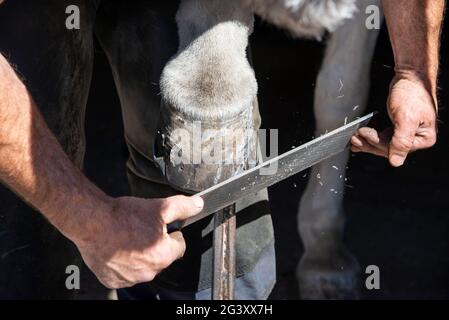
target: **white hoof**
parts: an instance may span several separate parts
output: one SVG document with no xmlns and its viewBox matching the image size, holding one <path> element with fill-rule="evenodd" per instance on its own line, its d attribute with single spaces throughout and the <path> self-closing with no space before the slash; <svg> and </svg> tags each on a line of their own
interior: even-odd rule
<svg viewBox="0 0 449 320">
<path fill-rule="evenodd" d="M 301 299 L 312 300 L 353 300 L 360 299 L 360 285 L 359 281 L 360 267 L 355 258 L 346 250 L 341 250 L 339 254 L 329 259 L 316 256 L 312 257 L 307 255 L 303 256 L 297 268 L 297 276 L 300 294 Z"/>
</svg>

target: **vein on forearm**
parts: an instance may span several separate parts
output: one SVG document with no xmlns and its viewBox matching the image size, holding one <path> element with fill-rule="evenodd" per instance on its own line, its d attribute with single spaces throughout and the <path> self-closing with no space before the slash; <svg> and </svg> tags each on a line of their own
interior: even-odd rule
<svg viewBox="0 0 449 320">
<path fill-rule="evenodd" d="M 78 168 L 72 164 L 53 135 L 48 128 L 43 117 L 38 110 L 32 98 L 5 59 L 0 54 L 0 180 L 33 206 L 43 213 L 52 223 L 59 227 L 65 224 L 70 215 L 75 213 L 80 216 L 77 221 L 71 224 L 73 228 L 80 228 L 86 215 L 95 211 L 95 206 L 106 200 L 107 196 L 87 179 Z"/>
<path fill-rule="evenodd" d="M 438 72 L 439 60 L 439 44 L 445 1 L 443 0 L 383 0 L 382 2 L 388 27 L 396 64 L 396 72 L 401 73 L 412 72 L 421 79 L 432 94 L 436 95 L 436 84 Z"/>
</svg>

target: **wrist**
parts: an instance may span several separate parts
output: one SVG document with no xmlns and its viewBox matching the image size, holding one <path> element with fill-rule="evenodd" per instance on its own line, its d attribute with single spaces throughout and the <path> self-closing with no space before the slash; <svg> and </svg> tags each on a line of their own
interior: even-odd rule
<svg viewBox="0 0 449 320">
<path fill-rule="evenodd" d="M 83 247 L 92 242 L 96 235 L 102 234 L 106 226 L 106 222 L 109 220 L 110 214 L 114 211 L 115 203 L 115 199 L 107 195 L 100 190 L 96 190 L 93 193 L 87 192 L 85 196 L 82 194 L 73 195 L 65 204 L 61 205 L 59 210 L 55 209 L 51 210 L 53 214 L 47 215 L 50 221 L 62 234 L 73 242 L 79 247 Z"/>
<path fill-rule="evenodd" d="M 391 84 L 394 85 L 402 80 L 408 81 L 420 86 L 427 91 L 427 92 L 432 99 L 436 110 L 438 109 L 437 96 L 437 82 L 436 75 L 434 75 L 430 72 L 426 70 L 415 68 L 395 67 L 395 75 Z"/>
</svg>

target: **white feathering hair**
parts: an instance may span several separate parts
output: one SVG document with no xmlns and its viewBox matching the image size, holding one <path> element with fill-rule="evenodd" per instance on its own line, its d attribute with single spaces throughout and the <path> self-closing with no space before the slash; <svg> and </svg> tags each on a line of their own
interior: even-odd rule
<svg viewBox="0 0 449 320">
<path fill-rule="evenodd" d="M 243 0 L 247 6 L 251 6 L 256 14 L 260 16 L 265 20 L 277 26 L 288 30 L 293 36 L 298 37 L 314 38 L 320 40 L 326 31 L 332 32 L 343 23 L 345 19 L 350 19 L 357 11 L 356 0 Z"/>
</svg>

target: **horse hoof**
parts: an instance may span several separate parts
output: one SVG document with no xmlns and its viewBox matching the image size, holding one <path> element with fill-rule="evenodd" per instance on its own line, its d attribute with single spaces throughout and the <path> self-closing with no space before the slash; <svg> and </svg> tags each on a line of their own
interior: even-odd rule
<svg viewBox="0 0 449 320">
<path fill-rule="evenodd" d="M 356 300 L 360 299 L 359 273 L 360 268 L 356 260 L 349 254 L 330 262 L 317 258 L 313 259 L 307 257 L 303 257 L 297 269 L 297 275 L 300 295 L 301 299 L 312 300 Z"/>
<path fill-rule="evenodd" d="M 360 299 L 360 290 L 358 284 L 357 278 L 350 274 L 330 273 L 320 273 L 318 272 L 314 274 L 310 274 L 306 277 L 299 278 L 299 290 L 301 299 L 308 300 L 356 300 Z"/>
</svg>

